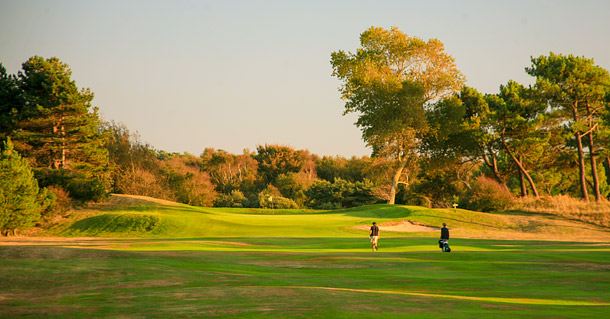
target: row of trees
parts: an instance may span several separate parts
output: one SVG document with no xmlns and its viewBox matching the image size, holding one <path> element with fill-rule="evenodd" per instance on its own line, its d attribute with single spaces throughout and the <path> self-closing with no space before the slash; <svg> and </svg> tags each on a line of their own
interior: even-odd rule
<svg viewBox="0 0 610 319">
<path fill-rule="evenodd" d="M 588 58 L 552 54 L 535 58 L 525 72 L 536 78 L 536 84 L 527 87 L 512 80 L 501 86 L 498 94 L 481 94 L 474 88 L 464 86 L 464 78 L 438 39 L 424 40 L 406 35 L 396 28 L 389 30 L 372 27 L 361 34 L 361 46 L 355 53 L 340 51 L 331 53 L 332 72 L 342 83 L 340 91 L 345 102 L 345 113 L 356 112 L 363 139 L 372 149 L 372 157 L 323 157 L 282 145 L 259 145 L 255 151 L 232 154 L 222 150 L 206 149 L 199 155 L 167 153 L 142 142 L 123 125 L 102 122 L 92 104 L 93 94 L 89 89 L 78 89 L 67 65 L 55 58 L 31 57 L 16 75 L 9 75 L 0 63 L 0 137 L 3 141 L 0 228 L 2 232 L 26 228 L 61 208 L 66 200 L 95 201 L 102 199 L 110 192 L 151 196 L 201 206 L 284 208 L 340 208 L 382 202 L 448 207 L 455 203 L 468 208 L 491 210 L 503 208 L 513 195 L 532 196 L 566 194 L 600 201 L 610 193 L 609 173 L 610 75 Z M 30 208 L 24 210 L 14 205 L 20 201 Z M 23 187 L 8 180 L 23 180 Z"/>
<path fill-rule="evenodd" d="M 346 113 L 355 112 L 360 116 L 355 125 L 361 128 L 363 138 L 373 150 L 373 155 L 393 163 L 394 171 L 392 190 L 398 189 L 401 182 L 411 198 L 423 197 L 429 201 L 433 199 L 439 204 L 462 200 L 467 205 L 472 203 L 474 183 L 490 184 L 476 177 L 482 175 L 490 176 L 504 189 L 514 194 L 540 196 L 542 190 L 549 195 L 570 194 L 588 201 L 591 193 L 598 202 L 609 194 L 606 172 L 610 168 L 608 130 L 610 122 L 610 79 L 608 71 L 594 64 L 592 59 L 554 54 L 531 59 L 532 65 L 525 71 L 536 78 L 536 85 L 527 87 L 513 81 L 501 86 L 498 94 L 480 94 L 476 89 L 463 86 L 464 79 L 437 39 L 426 41 L 408 36 L 396 28 L 389 30 L 372 27 L 361 34 L 361 46 L 355 53 L 340 51 L 331 53 L 332 72 L 342 83 L 340 91 L 344 100 Z M 390 204 L 396 191 L 391 191 Z"/>
<path fill-rule="evenodd" d="M 125 126 L 114 123 L 107 123 L 103 129 L 110 134 L 108 147 L 112 168 L 112 188 L 115 192 L 156 197 L 199 206 L 279 208 L 311 207 L 316 208 L 337 208 L 357 206 L 363 203 L 374 203 L 380 201 L 378 187 L 371 180 L 383 178 L 372 167 L 373 160 L 368 157 L 347 159 L 340 157 L 320 157 L 310 153 L 306 150 L 296 150 L 288 146 L 280 145 L 259 145 L 254 153 L 246 149 L 242 154 L 232 154 L 225 151 L 206 148 L 200 156 L 155 151 L 152 147 L 141 142 L 136 134 L 132 134 Z"/>
</svg>

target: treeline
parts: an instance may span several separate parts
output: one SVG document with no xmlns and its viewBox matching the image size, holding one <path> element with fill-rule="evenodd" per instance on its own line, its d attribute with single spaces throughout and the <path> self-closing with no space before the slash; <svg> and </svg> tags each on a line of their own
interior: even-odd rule
<svg viewBox="0 0 610 319">
<path fill-rule="evenodd" d="M 150 196 L 198 206 L 280 208 L 344 208 L 380 202 L 383 197 L 377 185 L 383 178 L 375 168 L 374 161 L 369 157 L 347 159 L 339 157 L 319 157 L 306 151 L 280 145 L 260 145 L 255 152 L 246 151 L 242 154 L 231 154 L 221 150 L 205 149 L 200 155 L 174 154 L 156 150 L 151 146 L 142 142 L 122 124 L 101 122 L 97 108 L 92 106 L 93 94 L 89 89 L 79 89 L 71 77 L 70 67 L 58 59 L 35 56 L 27 60 L 17 74 L 8 74 L 0 63 L 0 137 L 3 141 L 0 163 L 0 231 L 5 235 L 46 222 L 69 211 L 72 205 L 105 199 L 110 192 Z"/>
<path fill-rule="evenodd" d="M 89 89 L 79 89 L 71 78 L 70 68 L 57 58 L 32 57 L 22 65 L 22 70 L 11 76 L 0 63 L 0 138 L 4 141 L 0 161 L 0 231 L 5 235 L 60 216 L 76 203 L 102 200 L 112 192 L 156 197 L 192 205 L 224 207 L 337 209 L 383 202 L 441 207 L 457 204 L 461 207 L 487 211 L 504 209 L 518 196 L 564 195 L 601 201 L 610 195 L 610 80 L 607 72 L 587 58 L 552 54 L 533 59 L 526 72 L 536 78 L 536 85 L 527 87 L 513 81 L 501 86 L 498 94 L 480 94 L 476 89 L 462 86 L 458 92 L 434 96 L 434 88 L 423 89 L 414 79 L 396 80 L 366 78 L 348 69 L 357 65 L 356 58 L 342 53 L 333 60 L 346 82 L 352 75 L 356 82 L 347 86 L 348 106 L 361 112 L 357 125 L 363 129 L 363 137 L 373 150 L 371 157 L 323 157 L 283 145 L 259 145 L 255 151 L 246 150 L 241 154 L 232 154 L 222 150 L 204 149 L 200 155 L 170 153 L 153 149 L 122 124 L 100 121 L 97 108 L 91 105 L 93 94 Z M 376 45 L 392 42 L 370 41 Z M 440 46 L 437 42 L 422 45 Z M 371 70 L 357 66 L 354 70 Z M 375 49 L 379 57 L 384 51 Z M 370 61 L 369 53 L 362 61 Z M 371 29 L 382 34 L 384 30 Z"/>
<path fill-rule="evenodd" d="M 525 71 L 536 79 L 535 85 L 527 87 L 514 81 L 500 86 L 498 94 L 480 94 L 475 88 L 464 87 L 459 93 L 446 97 L 434 104 L 427 115 L 429 130 L 422 140 L 421 150 L 429 164 L 421 179 L 433 181 L 448 175 L 454 175 L 450 188 L 436 194 L 425 192 L 438 198 L 451 194 L 470 196 L 480 196 L 480 190 L 473 191 L 473 180 L 479 187 L 482 183 L 476 176 L 486 176 L 507 193 L 538 198 L 542 196 L 569 195 L 586 201 L 607 199 L 610 193 L 610 88 L 610 76 L 608 71 L 594 64 L 590 58 L 552 54 L 531 59 L 532 65 Z M 474 204 L 468 200 L 463 204 Z"/>
<path fill-rule="evenodd" d="M 571 195 L 587 202 L 592 198 L 599 202 L 609 196 L 610 157 L 610 77 L 608 71 L 598 66 L 589 58 L 551 53 L 547 56 L 531 57 L 531 65 L 524 70 L 536 80 L 535 85 L 527 87 L 512 80 L 500 86 L 498 94 L 481 94 L 476 89 L 464 86 L 465 78 L 456 68 L 453 58 L 445 52 L 443 44 L 436 39 L 425 40 L 405 34 L 395 27 L 388 30 L 372 26 L 360 35 L 360 47 L 354 52 L 337 51 L 330 54 L 333 74 L 343 83 L 339 90 L 345 102 L 345 113 L 355 112 L 358 116 L 357 126 L 361 128 L 364 141 L 373 149 L 373 156 L 393 162 L 390 201 L 395 193 L 397 202 L 403 201 L 438 206 L 449 206 L 456 202 L 462 207 L 486 210 L 496 210 L 505 208 L 515 195 L 539 198 L 543 195 Z"/>
<path fill-rule="evenodd" d="M 313 208 L 328 209 L 352 207 L 379 202 L 382 196 L 373 181 L 383 179 L 373 168 L 373 160 L 368 157 L 346 159 L 342 157 L 320 157 L 305 150 L 297 150 L 289 146 L 279 145 L 259 145 L 255 151 L 246 150 L 241 154 L 232 154 L 225 151 L 208 148 L 198 155 L 171 153 L 155 150 L 149 145 L 142 143 L 137 135 L 130 132 L 126 126 L 115 123 L 106 123 L 104 130 L 109 136 L 107 147 L 112 168 L 111 189 L 118 193 L 150 196 L 198 206 L 269 208 Z"/>
</svg>

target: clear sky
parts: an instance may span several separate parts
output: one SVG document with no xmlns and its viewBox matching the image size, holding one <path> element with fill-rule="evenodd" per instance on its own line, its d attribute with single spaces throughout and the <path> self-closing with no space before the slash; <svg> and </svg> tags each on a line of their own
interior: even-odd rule
<svg viewBox="0 0 610 319">
<path fill-rule="evenodd" d="M 207 146 L 239 154 L 246 148 L 254 151 L 259 144 L 284 144 L 320 155 L 362 156 L 370 154 L 354 124 L 356 115 L 342 116 L 344 107 L 338 91 L 339 81 L 331 76 L 330 53 L 337 50 L 354 51 L 359 45 L 359 35 L 372 25 L 389 29 L 394 25 L 410 36 L 439 39 L 467 79 L 467 84 L 485 93 L 498 93 L 498 86 L 512 79 L 524 84 L 532 84 L 534 80 L 523 71 L 530 64 L 530 58 L 554 52 L 593 58 L 600 67 L 610 70 L 610 0 L 502 0 L 358 1 L 308 0 L 298 1 L 216 0 L 204 1 L 98 0 L 0 0 L 0 61 L 12 75 L 21 70 L 21 64 L 32 56 L 57 57 L 71 67 L 77 87 L 91 89 L 95 95 L 93 105 L 99 107 L 103 119 L 122 123 L 158 150 L 199 155 Z"/>
</svg>

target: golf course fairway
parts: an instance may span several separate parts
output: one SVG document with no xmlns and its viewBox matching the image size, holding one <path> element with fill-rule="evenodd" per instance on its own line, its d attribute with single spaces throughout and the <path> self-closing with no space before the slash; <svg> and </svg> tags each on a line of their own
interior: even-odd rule
<svg viewBox="0 0 610 319">
<path fill-rule="evenodd" d="M 93 207 L 71 220 L 34 236 L 1 238 L 0 243 L 0 318 L 604 318 L 610 309 L 610 230 L 554 217 L 522 214 L 487 214 L 462 210 L 436 210 L 419 207 L 379 205 L 335 211 L 216 209 L 143 202 Z M 439 231 L 384 231 L 384 226 L 407 223 L 435 227 L 446 221 L 451 229 L 451 253 L 441 253 L 437 241 Z M 381 225 L 380 251 L 372 253 L 366 228 L 374 221 Z"/>
</svg>

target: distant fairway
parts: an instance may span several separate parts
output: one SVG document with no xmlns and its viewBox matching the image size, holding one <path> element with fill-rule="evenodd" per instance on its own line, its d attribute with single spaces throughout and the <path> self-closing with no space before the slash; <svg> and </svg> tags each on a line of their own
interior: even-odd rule
<svg viewBox="0 0 610 319">
<path fill-rule="evenodd" d="M 506 215 L 382 205 L 339 211 L 263 211 L 244 209 L 210 209 L 115 198 L 116 204 L 93 207 L 70 223 L 56 227 L 42 237 L 2 239 L 0 245 L 0 318 L 352 318 L 604 318 L 610 309 L 610 232 L 606 229 L 547 216 Z M 437 232 L 397 233 L 382 232 L 379 252 L 371 253 L 367 232 L 353 227 L 358 225 L 397 223 L 405 220 L 436 227 L 445 220 L 452 228 L 452 253 L 441 253 L 436 244 Z"/>
<path fill-rule="evenodd" d="M 194 207 L 128 195 L 114 195 L 109 205 L 94 206 L 77 214 L 77 219 L 55 227 L 47 234 L 74 237 L 198 238 L 206 237 L 368 237 L 367 227 L 374 221 L 380 224 L 383 231 L 386 225 L 408 221 L 437 228 L 445 222 L 449 225 L 452 237 L 466 238 L 550 240 L 566 241 L 577 240 L 606 242 L 610 236 L 610 230 L 602 227 L 555 217 L 557 216 L 514 213 L 510 214 L 491 214 L 458 209 L 431 209 L 415 206 L 377 205 L 333 211 L 297 210 L 274 210 Z M 439 237 L 439 232 L 382 232 L 382 237 Z"/>
</svg>

